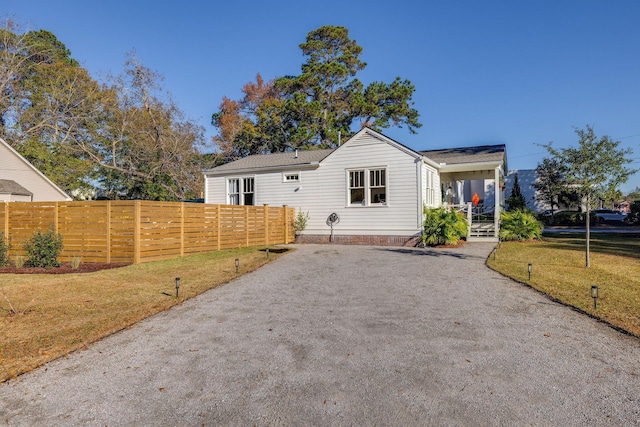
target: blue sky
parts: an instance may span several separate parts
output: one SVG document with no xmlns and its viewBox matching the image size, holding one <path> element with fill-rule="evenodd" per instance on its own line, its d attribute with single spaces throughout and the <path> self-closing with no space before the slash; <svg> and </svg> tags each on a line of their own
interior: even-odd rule
<svg viewBox="0 0 640 427">
<path fill-rule="evenodd" d="M 634 150 L 634 168 L 640 168 L 640 3 L 636 0 L 518 0 L 364 1 L 330 0 L 321 2 L 293 1 L 166 1 L 120 0 L 100 1 L 2 0 L 0 15 L 18 20 L 27 30 L 44 28 L 54 33 L 95 78 L 121 71 L 126 53 L 134 49 L 141 62 L 164 76 L 165 90 L 169 91 L 186 114 L 206 128 L 209 137 L 216 132 L 209 123 L 223 96 L 239 98 L 241 87 L 260 73 L 265 79 L 299 73 L 303 58 L 298 45 L 304 41 L 308 32 L 323 25 L 340 25 L 349 28 L 350 37 L 363 47 L 362 58 L 369 66 L 357 76 L 364 82 L 391 81 L 397 76 L 409 79 L 416 87 L 414 100 L 424 126 L 413 136 L 405 129 L 392 128 L 385 131 L 388 136 L 416 150 L 498 143 L 507 144 L 509 169 L 533 169 L 546 154 L 539 145 L 553 141 L 556 148 L 578 144 L 574 128 L 593 125 L 597 135 L 608 135 Z M 640 173 L 621 188 L 626 192 L 640 185 Z"/>
</svg>

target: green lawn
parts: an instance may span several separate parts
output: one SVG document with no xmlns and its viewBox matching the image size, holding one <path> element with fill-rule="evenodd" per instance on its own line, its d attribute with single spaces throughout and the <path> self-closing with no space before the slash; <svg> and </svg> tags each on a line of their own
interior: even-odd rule
<svg viewBox="0 0 640 427">
<path fill-rule="evenodd" d="M 164 310 L 259 267 L 282 255 L 272 252 L 268 258 L 262 249 L 254 247 L 201 254 L 164 261 L 152 262 L 92 273 L 58 274 L 0 274 L 0 382 L 4 381 L 128 327 L 144 318 Z M 175 277 L 181 277 L 179 294 L 176 298 Z M 237 258 L 239 262 L 237 273 L 235 262 Z"/>
<path fill-rule="evenodd" d="M 491 255 L 487 261 L 489 267 L 516 280 L 526 284 L 562 302 L 603 320 L 640 338 L 640 234 L 591 234 L 591 268 L 585 268 L 585 244 L 584 233 L 548 234 L 541 241 L 529 242 L 503 242 L 498 249 L 496 259 Z M 592 285 L 598 285 L 599 296 L 595 310 L 590 290 Z M 528 277 L 528 263 L 532 264 L 531 280 Z"/>
</svg>

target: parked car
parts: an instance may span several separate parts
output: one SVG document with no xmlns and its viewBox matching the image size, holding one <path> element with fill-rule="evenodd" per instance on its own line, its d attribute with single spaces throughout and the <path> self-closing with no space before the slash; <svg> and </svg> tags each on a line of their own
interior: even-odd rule
<svg viewBox="0 0 640 427">
<path fill-rule="evenodd" d="M 626 213 L 617 210 L 607 209 L 596 209 L 592 211 L 596 221 L 597 222 L 601 223 L 605 222 L 612 221 L 618 222 L 622 222 L 626 219 L 627 215 Z"/>
</svg>

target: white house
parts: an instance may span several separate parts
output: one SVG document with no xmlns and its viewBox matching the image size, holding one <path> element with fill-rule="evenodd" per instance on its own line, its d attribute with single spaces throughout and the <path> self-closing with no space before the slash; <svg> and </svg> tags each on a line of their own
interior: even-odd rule
<svg viewBox="0 0 640 427">
<path fill-rule="evenodd" d="M 72 200 L 70 196 L 68 195 L 51 181 L 2 139 L 0 137 L 0 202 L 5 201 L 63 201 Z"/>
<path fill-rule="evenodd" d="M 504 145 L 473 147 L 417 152 L 371 129 L 365 128 L 336 149 L 289 152 L 251 156 L 205 171 L 205 203 L 252 205 L 287 205 L 309 215 L 308 225 L 300 237 L 301 241 L 403 245 L 420 234 L 423 220 L 423 206 L 438 207 L 446 203 L 460 205 L 471 201 L 464 194 L 465 181 L 485 181 L 500 182 L 506 167 L 506 150 Z M 488 193 L 494 200 L 486 200 L 487 193 L 482 194 L 486 206 L 501 206 L 502 191 Z M 488 238 L 497 241 L 498 214 L 489 227 Z"/>
</svg>

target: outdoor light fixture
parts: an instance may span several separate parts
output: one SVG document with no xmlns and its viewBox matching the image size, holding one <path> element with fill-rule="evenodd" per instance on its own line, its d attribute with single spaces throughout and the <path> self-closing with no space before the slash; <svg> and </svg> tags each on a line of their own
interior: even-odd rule
<svg viewBox="0 0 640 427">
<path fill-rule="evenodd" d="M 531 277 L 532 267 L 532 263 L 529 263 L 528 266 L 528 278 L 530 282 Z"/>
<path fill-rule="evenodd" d="M 176 297 L 177 298 L 179 293 L 180 281 L 180 277 L 176 277 L 175 279 Z"/>
<path fill-rule="evenodd" d="M 235 259 L 235 263 L 236 273 L 240 272 L 239 271 L 239 259 L 237 258 Z"/>
<path fill-rule="evenodd" d="M 494 248 L 493 250 L 494 260 L 496 260 L 497 252 L 497 248 Z"/>
<path fill-rule="evenodd" d="M 269 248 L 266 248 L 266 257 L 269 258 Z"/>
<path fill-rule="evenodd" d="M 598 286 L 596 285 L 592 285 L 591 288 L 591 297 L 593 298 L 594 304 L 594 311 L 597 307 L 598 290 Z"/>
</svg>

